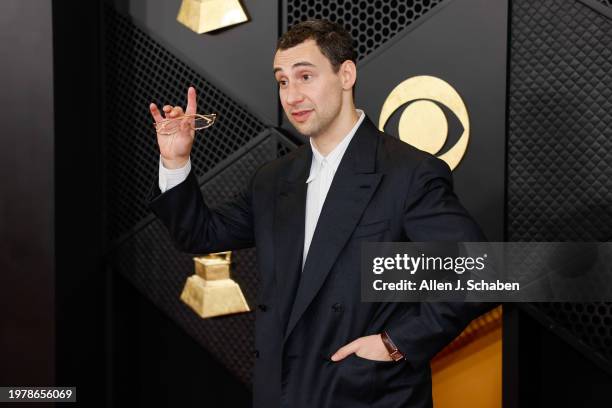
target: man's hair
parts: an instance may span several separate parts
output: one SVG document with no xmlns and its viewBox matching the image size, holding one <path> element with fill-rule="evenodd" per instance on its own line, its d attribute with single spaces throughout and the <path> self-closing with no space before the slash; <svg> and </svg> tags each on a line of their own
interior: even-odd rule
<svg viewBox="0 0 612 408">
<path fill-rule="evenodd" d="M 310 20 L 299 23 L 293 26 L 278 39 L 276 50 L 285 50 L 298 45 L 307 40 L 311 39 L 315 41 L 321 52 L 330 62 L 335 73 L 337 73 L 342 63 L 348 59 L 356 63 L 357 54 L 354 47 L 354 43 L 351 36 L 341 25 L 322 19 Z"/>
</svg>

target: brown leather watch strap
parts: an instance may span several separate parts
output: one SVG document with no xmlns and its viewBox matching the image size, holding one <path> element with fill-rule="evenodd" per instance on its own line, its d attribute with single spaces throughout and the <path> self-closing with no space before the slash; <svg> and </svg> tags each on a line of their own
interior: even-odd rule
<svg viewBox="0 0 612 408">
<path fill-rule="evenodd" d="M 399 361 L 403 359 L 404 358 L 404 354 L 400 351 L 398 349 L 385 331 L 384 330 L 381 334 L 381 338 L 383 342 L 383 343 L 387 349 L 391 358 L 395 361 Z"/>
</svg>

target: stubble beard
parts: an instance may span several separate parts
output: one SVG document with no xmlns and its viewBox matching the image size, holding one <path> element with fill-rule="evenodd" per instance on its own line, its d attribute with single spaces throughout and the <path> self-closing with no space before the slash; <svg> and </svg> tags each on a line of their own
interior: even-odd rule
<svg viewBox="0 0 612 408">
<path fill-rule="evenodd" d="M 335 112 L 330 112 L 329 114 L 320 116 L 317 111 L 313 111 L 313 117 L 309 118 L 310 120 L 314 119 L 318 119 L 316 123 L 311 123 L 309 127 L 305 129 L 301 129 L 294 125 L 301 134 L 306 137 L 315 138 L 329 129 L 334 121 L 338 116 L 340 114 L 341 106 L 338 106 Z"/>
</svg>

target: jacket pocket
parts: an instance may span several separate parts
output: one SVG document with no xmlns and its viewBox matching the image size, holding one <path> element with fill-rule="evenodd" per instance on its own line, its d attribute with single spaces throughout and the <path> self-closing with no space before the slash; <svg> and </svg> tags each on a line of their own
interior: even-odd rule
<svg viewBox="0 0 612 408">
<path fill-rule="evenodd" d="M 389 219 L 376 222 L 369 222 L 365 224 L 361 224 L 356 227 L 351 238 L 355 238 L 374 235 L 387 230 L 389 227 Z"/>
</svg>

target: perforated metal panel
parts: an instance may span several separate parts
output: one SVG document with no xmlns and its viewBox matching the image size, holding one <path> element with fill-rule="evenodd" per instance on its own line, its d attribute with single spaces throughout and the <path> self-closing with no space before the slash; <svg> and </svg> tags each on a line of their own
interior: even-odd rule
<svg viewBox="0 0 612 408">
<path fill-rule="evenodd" d="M 508 158 L 508 238 L 512 241 L 597 241 L 612 239 L 612 21 L 577 1 L 555 0 L 538 1 L 514 0 L 512 4 Z M 596 361 L 612 368 L 612 303 L 579 304 L 573 303 L 532 304 L 529 310 L 534 310 L 553 325 L 559 327 L 566 338 L 578 346 Z"/>
<path fill-rule="evenodd" d="M 311 19 L 326 19 L 343 25 L 351 34 L 356 42 L 355 46 L 358 53 L 358 60 L 362 59 L 396 34 L 420 18 L 443 0 L 396 0 L 388 1 L 378 0 L 374 1 L 368 0 L 338 0 L 334 1 L 320 0 L 287 0 L 287 26 L 289 27 L 299 22 Z"/>
<path fill-rule="evenodd" d="M 253 360 L 254 313 L 246 313 L 202 320 L 187 306 L 179 298 L 187 277 L 195 273 L 192 255 L 183 253 L 176 249 L 163 225 L 156 218 L 152 220 L 114 250 L 111 257 L 114 270 L 126 276 L 140 291 L 218 359 L 243 382 L 249 386 Z M 233 197 L 243 186 L 258 166 L 292 150 L 295 146 L 277 133 L 266 131 L 240 151 L 229 157 L 225 162 L 203 177 L 202 190 L 207 204 L 211 207 Z M 259 279 L 256 270 L 256 256 L 254 248 L 232 252 L 232 278 L 239 283 L 250 307 L 254 309 Z M 194 159 L 194 167 L 199 165 Z"/>
<path fill-rule="evenodd" d="M 201 176 L 250 140 L 265 128 L 264 124 L 183 62 L 178 59 L 142 30 L 135 26 L 132 21 L 116 12 L 110 5 L 105 8 L 106 29 L 105 38 L 105 76 L 107 139 L 109 218 L 110 237 L 116 238 L 125 233 L 148 214 L 145 205 L 145 199 L 158 166 L 158 152 L 152 120 L 148 108 L 150 103 L 178 105 L 185 106 L 187 87 L 193 85 L 198 92 L 198 112 L 214 112 L 218 114 L 218 119 L 214 126 L 197 135 L 191 156 L 198 164 L 197 175 Z"/>
</svg>

